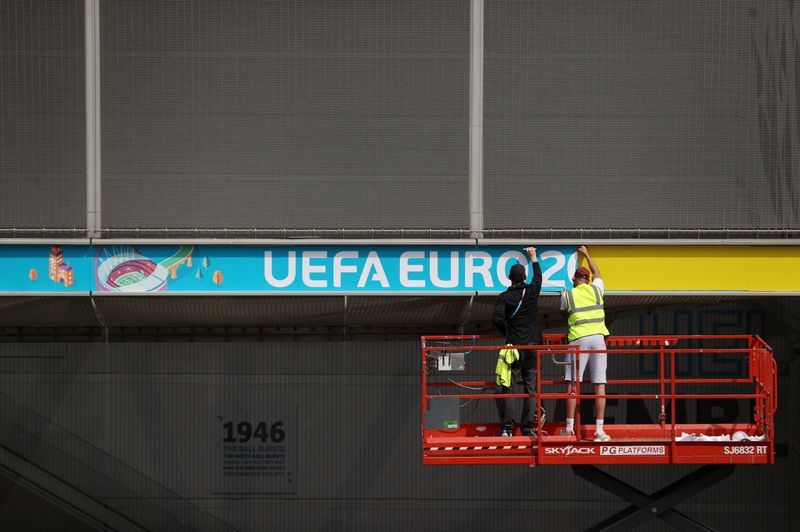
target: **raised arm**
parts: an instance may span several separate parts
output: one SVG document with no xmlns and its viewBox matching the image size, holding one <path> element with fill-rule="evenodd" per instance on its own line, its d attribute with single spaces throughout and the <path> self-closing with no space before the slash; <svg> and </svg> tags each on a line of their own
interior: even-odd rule
<svg viewBox="0 0 800 532">
<path fill-rule="evenodd" d="M 537 261 L 536 252 L 536 248 L 532 246 L 530 246 L 525 248 L 525 250 L 528 254 L 529 257 L 531 261 L 531 263 L 536 263 Z"/>
<path fill-rule="evenodd" d="M 587 262 L 593 278 L 602 278 L 602 276 L 598 266 L 591 257 L 586 246 L 582 246 L 578 247 L 577 251 L 585 257 Z"/>
<path fill-rule="evenodd" d="M 537 293 L 541 290 L 543 279 L 542 271 L 537 259 L 536 252 L 536 247 L 530 246 L 524 249 L 528 254 L 531 261 L 533 272 L 533 277 L 531 283 Z"/>
</svg>

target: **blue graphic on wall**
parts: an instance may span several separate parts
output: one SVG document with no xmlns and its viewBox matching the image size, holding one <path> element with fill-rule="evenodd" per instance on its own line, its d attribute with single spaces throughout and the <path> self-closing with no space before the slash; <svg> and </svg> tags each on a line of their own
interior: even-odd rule
<svg viewBox="0 0 800 532">
<path fill-rule="evenodd" d="M 0 292 L 65 293 L 87 291 L 91 289 L 89 282 L 92 268 L 88 253 L 89 246 L 34 245 L 30 246 L 12 245 L 14 246 L 0 246 Z"/>
<path fill-rule="evenodd" d="M 533 276 L 528 258 L 522 249 L 505 246 L 384 246 L 352 245 L 334 246 L 182 245 L 94 246 L 0 246 L 0 291 L 33 292 L 89 291 L 115 293 L 197 293 L 311 294 L 338 293 L 384 294 L 494 294 L 508 287 L 507 273 L 515 263 L 527 266 L 529 281 Z M 543 292 L 559 292 L 568 286 L 578 258 L 574 247 L 558 246 L 539 249 L 538 256 L 544 275 Z"/>
</svg>

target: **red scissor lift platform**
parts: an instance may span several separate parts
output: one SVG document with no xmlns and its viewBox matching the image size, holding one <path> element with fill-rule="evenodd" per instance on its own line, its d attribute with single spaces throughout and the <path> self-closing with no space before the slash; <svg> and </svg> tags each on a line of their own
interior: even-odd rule
<svg viewBox="0 0 800 532">
<path fill-rule="evenodd" d="M 454 430 L 426 428 L 424 421 L 429 402 L 446 396 L 466 400 L 494 399 L 500 395 L 473 392 L 475 388 L 493 388 L 494 381 L 456 381 L 432 382 L 429 378 L 431 356 L 468 351 L 474 356 L 480 351 L 493 358 L 504 345 L 469 345 L 474 341 L 494 338 L 485 336 L 428 336 L 422 338 L 422 412 L 423 460 L 425 464 L 489 464 L 514 463 L 533 465 L 546 464 L 774 464 L 774 414 L 777 407 L 776 364 L 770 347 L 757 336 L 733 335 L 697 336 L 612 336 L 607 339 L 608 358 L 619 356 L 653 355 L 658 359 L 659 378 L 609 379 L 607 387 L 615 391 L 613 398 L 620 400 L 631 399 L 656 401 L 659 405 L 660 423 L 648 425 L 606 424 L 605 429 L 612 439 L 608 442 L 593 442 L 594 425 L 576 423 L 575 436 L 560 436 L 564 423 L 546 422 L 538 428 L 536 437 L 521 436 L 518 428 L 513 437 L 498 437 L 498 423 L 462 423 Z M 755 404 L 751 420 L 739 423 L 681 424 L 675 422 L 675 402 L 682 399 L 749 399 Z M 685 355 L 708 357 L 746 357 L 747 376 L 734 378 L 676 378 L 676 364 Z M 515 346 L 519 349 L 535 349 L 537 354 L 537 374 L 542 375 L 542 365 L 553 355 L 561 357 L 572 352 L 583 357 L 591 352 L 579 352 L 563 343 L 564 335 L 545 335 L 543 345 Z M 566 381 L 538 379 L 536 403 L 540 408 L 544 400 L 566 400 Z M 713 393 L 714 385 L 749 385 L 748 393 Z M 631 385 L 643 385 L 653 387 L 653 393 L 624 394 L 624 388 Z M 740 441 L 713 439 L 732 435 L 742 431 L 749 439 Z M 707 393 L 682 393 L 690 385 L 709 388 Z M 722 348 L 704 345 L 721 341 L 727 343 L 741 343 L 739 347 Z M 703 439 L 679 440 L 682 433 L 705 435 Z M 577 393 L 578 401 L 598 396 Z M 680 347 L 685 343 L 697 344 L 701 347 Z M 505 396 L 521 398 L 528 397 L 522 393 Z M 465 389 L 474 393 L 453 393 Z"/>
<path fill-rule="evenodd" d="M 494 391 L 495 381 L 455 381 L 452 372 L 443 379 L 440 363 L 453 355 L 475 357 L 481 353 L 495 361 L 503 340 L 489 335 L 422 336 L 422 418 L 423 460 L 424 464 L 485 464 L 570 465 L 577 475 L 630 502 L 630 506 L 595 526 L 590 530 L 627 530 L 651 518 L 659 518 L 682 530 L 710 530 L 675 509 L 675 505 L 732 474 L 736 464 L 774 464 L 774 417 L 777 407 L 777 369 L 771 348 L 757 335 L 728 335 L 610 336 L 606 342 L 610 369 L 612 357 L 648 356 L 657 368 L 657 377 L 616 379 L 609 368 L 606 397 L 622 401 L 632 399 L 655 402 L 658 422 L 651 424 L 605 424 L 605 431 L 612 439 L 606 442 L 593 442 L 594 424 L 580 424 L 580 407 L 576 414 L 574 436 L 560 435 L 565 423 L 539 422 L 535 436 L 522 436 L 518 427 L 512 437 L 498 437 L 500 426 L 497 422 L 478 423 L 454 421 L 450 427 L 433 428 L 427 417 L 432 402 L 443 399 L 460 403 L 497 398 L 501 395 L 475 392 Z M 549 375 L 559 371 L 553 364 L 567 364 L 565 354 L 575 354 L 573 366 L 579 357 L 593 353 L 565 345 L 564 335 L 545 335 L 543 345 L 515 346 L 519 349 L 535 349 L 537 358 L 536 412 L 540 411 L 543 401 L 558 401 L 568 399 L 565 380 L 541 379 L 543 364 L 548 365 Z M 646 494 L 594 466 L 606 464 L 704 464 L 701 468 L 651 495 Z M 676 422 L 676 401 L 694 399 L 724 399 L 747 400 L 753 407 L 751 417 L 734 423 L 692 424 Z M 746 374 L 716 378 L 696 378 L 675 375 L 681 357 L 701 357 L 711 365 L 718 360 L 741 359 Z M 577 386 L 576 400 L 595 399 L 596 395 L 581 394 Z M 642 393 L 625 393 L 632 387 L 648 390 Z M 736 393 L 719 392 L 726 387 L 737 387 Z M 528 398 L 521 393 L 501 397 Z"/>
<path fill-rule="evenodd" d="M 771 464 L 775 463 L 774 420 L 777 405 L 777 371 L 771 348 L 759 336 L 735 335 L 612 336 L 605 339 L 609 358 L 648 354 L 658 368 L 658 378 L 608 379 L 616 400 L 633 399 L 655 401 L 659 413 L 657 424 L 606 424 L 605 429 L 612 441 L 594 442 L 595 425 L 580 423 L 580 407 L 576 412 L 574 436 L 560 435 L 565 423 L 537 421 L 536 436 L 522 436 L 518 428 L 513 436 L 498 437 L 500 423 L 461 423 L 459 418 L 448 422 L 446 416 L 429 416 L 431 401 L 449 401 L 450 408 L 460 408 L 462 402 L 501 397 L 476 391 L 494 391 L 495 381 L 457 381 L 451 378 L 430 379 L 428 374 L 456 369 L 453 359 L 459 354 L 459 369 L 465 369 L 465 357 L 484 353 L 493 359 L 502 347 L 500 338 L 489 336 L 422 336 L 422 459 L 425 464 L 526 464 L 532 467 L 541 464 L 570 465 L 575 474 L 632 504 L 594 526 L 590 530 L 629 530 L 650 519 L 658 518 L 682 530 L 711 530 L 675 508 L 676 504 L 732 475 L 736 464 Z M 536 387 L 536 412 L 540 412 L 543 400 L 567 400 L 566 380 L 549 380 L 542 378 L 543 361 L 566 365 L 566 354 L 573 354 L 573 375 L 578 358 L 592 353 L 564 344 L 564 335 L 545 335 L 541 345 L 515 347 L 535 350 L 538 381 Z M 596 467 L 604 464 L 703 464 L 700 468 L 651 494 L 647 494 Z M 688 399 L 723 399 L 746 400 L 754 406 L 749 419 L 732 423 L 676 423 L 676 402 Z M 677 362 L 688 356 L 714 360 L 742 357 L 746 374 L 721 378 L 689 378 L 676 375 Z M 646 393 L 624 393 L 628 387 L 650 388 Z M 577 386 L 576 401 L 599 397 L 580 393 Z M 715 391 L 722 387 L 739 387 L 736 393 Z M 526 394 L 509 394 L 502 397 L 527 398 Z M 431 427 L 444 419 L 445 427 Z M 464 389 L 470 393 L 453 393 Z"/>
</svg>

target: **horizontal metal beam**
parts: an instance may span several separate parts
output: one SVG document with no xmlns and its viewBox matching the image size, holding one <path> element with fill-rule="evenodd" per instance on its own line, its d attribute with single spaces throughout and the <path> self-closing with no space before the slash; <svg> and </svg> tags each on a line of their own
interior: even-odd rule
<svg viewBox="0 0 800 532">
<path fill-rule="evenodd" d="M 668 239 L 660 238 L 643 238 L 577 239 L 573 238 L 555 239 L 482 238 L 478 239 L 466 238 L 264 238 L 176 238 L 106 238 L 26 237 L 24 238 L 0 238 L 0 245 L 89 245 L 178 245 L 182 244 L 203 245 L 301 246 L 306 245 L 374 245 L 397 246 L 425 245 L 482 246 L 497 245 L 525 247 L 529 245 L 544 246 L 575 246 L 579 245 L 598 246 L 735 246 L 800 246 L 800 238 L 745 238 L 741 239 L 697 238 Z"/>
<path fill-rule="evenodd" d="M 273 239 L 249 239 L 245 238 L 215 239 L 204 238 L 196 239 L 185 239 L 169 238 L 147 239 L 143 238 L 131 239 L 118 239 L 93 239 L 92 243 L 98 245 L 175 245 L 186 244 L 201 245 L 276 246 L 331 245 L 339 246 L 346 245 L 385 245 L 389 246 L 434 245 L 452 245 L 457 246 L 476 245 L 476 239 L 427 239 L 419 238 L 397 239 L 305 239 L 301 238 Z"/>
<path fill-rule="evenodd" d="M 376 228 L 335 229 L 317 228 L 219 228 L 198 227 L 194 228 L 102 228 L 102 235 L 106 238 L 129 241 L 133 239 L 169 239 L 175 241 L 198 240 L 297 240 L 377 240 L 381 239 L 400 240 L 419 239 L 426 240 L 472 240 L 472 230 L 464 228 L 445 229 L 439 228 L 400 228 L 396 229 Z M 507 241 L 566 243 L 637 242 L 647 241 L 651 242 L 674 241 L 684 244 L 701 241 L 705 244 L 730 241 L 740 243 L 750 240 L 755 242 L 770 241 L 800 240 L 800 228 L 765 229 L 749 228 L 680 229 L 664 228 L 645 229 L 639 228 L 577 228 L 550 229 L 546 228 L 536 229 L 483 229 L 483 240 L 501 243 Z M 0 228 L 0 238 L 20 239 L 25 238 L 75 238 L 88 236 L 86 228 L 46 228 Z"/>
<path fill-rule="evenodd" d="M 728 239 L 712 238 L 682 238 L 678 239 L 672 238 L 594 238 L 578 239 L 574 238 L 552 239 L 534 239 L 502 238 L 498 239 L 486 238 L 476 240 L 479 245 L 494 245 L 525 246 L 529 245 L 552 246 L 560 245 L 569 246 L 573 245 L 602 246 L 745 246 L 800 246 L 800 235 L 796 238 L 748 238 L 738 239 L 732 238 Z"/>
</svg>

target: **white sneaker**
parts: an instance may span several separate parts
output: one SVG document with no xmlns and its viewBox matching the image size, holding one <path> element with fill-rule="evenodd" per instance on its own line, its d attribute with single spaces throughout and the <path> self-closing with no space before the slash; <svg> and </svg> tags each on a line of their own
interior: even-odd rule
<svg viewBox="0 0 800 532">
<path fill-rule="evenodd" d="M 611 438 L 607 433 L 603 432 L 596 432 L 594 435 L 594 441 L 597 442 L 607 442 L 611 440 Z"/>
<path fill-rule="evenodd" d="M 565 436 L 574 436 L 575 434 L 573 430 L 561 429 L 560 435 Z"/>
</svg>

